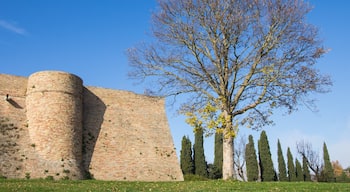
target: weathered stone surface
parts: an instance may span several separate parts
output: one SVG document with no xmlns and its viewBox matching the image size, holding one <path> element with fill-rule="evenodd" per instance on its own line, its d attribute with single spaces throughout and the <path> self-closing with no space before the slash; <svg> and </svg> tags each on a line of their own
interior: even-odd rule
<svg viewBox="0 0 350 192">
<path fill-rule="evenodd" d="M 83 179 L 92 176 L 96 179 L 105 180 L 160 181 L 183 180 L 183 176 L 178 162 L 165 112 L 163 98 L 144 96 L 125 91 L 116 90 L 93 87 L 84 87 L 80 78 L 69 73 L 54 71 L 44 71 L 32 74 L 29 78 L 0 74 L 0 94 L 3 98 L 0 102 L 0 175 L 12 178 L 44 178 L 50 176 L 57 178 Z M 10 99 L 5 99 L 8 94 Z"/>
</svg>

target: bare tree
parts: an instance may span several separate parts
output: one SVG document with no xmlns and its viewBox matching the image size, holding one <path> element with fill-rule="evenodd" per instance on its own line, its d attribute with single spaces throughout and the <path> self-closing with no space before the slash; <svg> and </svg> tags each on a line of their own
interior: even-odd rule
<svg viewBox="0 0 350 192">
<path fill-rule="evenodd" d="M 322 162 L 321 160 L 318 152 L 312 148 L 312 144 L 303 140 L 296 144 L 298 153 L 304 158 L 305 158 L 308 166 L 315 175 L 316 179 L 319 180 L 321 175 L 322 167 Z"/>
<path fill-rule="evenodd" d="M 152 42 L 138 45 L 128 50 L 129 63 L 133 69 L 130 76 L 141 80 L 148 79 L 152 84 L 152 88 L 161 96 L 176 96 L 180 94 L 187 94 L 188 100 L 182 103 L 194 112 L 202 108 L 209 103 L 217 108 L 222 124 L 221 128 L 224 135 L 223 148 L 223 178 L 228 179 L 234 177 L 233 140 L 238 131 L 238 127 L 243 125 L 257 129 L 272 122 L 269 118 L 274 108 L 285 107 L 289 113 L 296 109 L 299 104 L 307 103 L 306 99 L 311 93 L 328 91 L 331 82 L 329 78 L 320 74 L 314 66 L 317 60 L 326 52 L 319 39 L 317 28 L 306 22 L 305 16 L 310 11 L 310 7 L 301 0 L 159 0 L 159 7 L 153 15 L 152 20 L 152 34 L 154 38 Z"/>
<path fill-rule="evenodd" d="M 245 148 L 247 144 L 247 140 L 245 135 L 241 135 L 239 139 L 235 139 L 234 142 L 235 149 L 234 152 L 234 164 L 236 168 L 237 174 L 242 181 L 246 181 L 246 175 L 244 171 L 245 163 Z"/>
</svg>

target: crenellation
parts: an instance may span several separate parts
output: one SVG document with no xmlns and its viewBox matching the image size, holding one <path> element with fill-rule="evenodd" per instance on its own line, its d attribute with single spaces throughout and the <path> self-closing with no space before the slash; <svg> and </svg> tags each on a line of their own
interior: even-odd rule
<svg viewBox="0 0 350 192">
<path fill-rule="evenodd" d="M 0 96 L 6 97 L 8 93 L 11 99 L 10 101 L 0 100 L 0 126 L 5 123 L 4 118 L 16 128 L 16 132 L 0 129 L 0 175 L 12 178 L 42 178 L 51 177 L 57 179 L 65 178 L 74 179 L 92 178 L 104 180 L 157 181 L 168 181 L 183 180 L 182 174 L 174 147 L 165 112 L 165 100 L 161 98 L 135 94 L 131 92 L 94 87 L 84 87 L 82 79 L 75 75 L 63 72 L 53 71 L 45 71 L 32 74 L 29 78 L 0 74 Z M 2 141 L 11 141 L 6 144 Z M 6 153 L 12 153 L 11 157 Z"/>
</svg>

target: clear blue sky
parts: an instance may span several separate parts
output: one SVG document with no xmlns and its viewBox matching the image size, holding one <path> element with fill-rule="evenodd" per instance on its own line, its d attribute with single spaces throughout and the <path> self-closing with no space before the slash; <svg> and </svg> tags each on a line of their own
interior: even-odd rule
<svg viewBox="0 0 350 192">
<path fill-rule="evenodd" d="M 140 42 L 149 40 L 150 19 L 151 11 L 156 9 L 156 2 L 152 0 L 106 0 L 102 1 L 88 0 L 0 0 L 0 73 L 27 76 L 35 72 L 43 70 L 58 70 L 73 73 L 81 77 L 86 85 L 133 91 L 137 93 L 144 93 L 144 85 L 136 85 L 127 76 L 129 69 L 125 50 Z M 339 160 L 344 168 L 350 166 L 350 103 L 349 99 L 350 91 L 350 66 L 349 62 L 350 48 L 350 1 L 346 0 L 331 1 L 323 0 L 312 0 L 310 3 L 315 7 L 308 16 L 310 22 L 319 27 L 324 44 L 331 51 L 320 60 L 317 65 L 321 72 L 331 75 L 334 83 L 331 93 L 313 96 L 318 100 L 317 104 L 319 112 L 313 113 L 304 106 L 291 115 L 283 115 L 276 112 L 273 117 L 276 125 L 263 128 L 267 131 L 274 161 L 277 161 L 276 148 L 278 138 L 280 138 L 284 154 L 286 154 L 287 147 L 291 147 L 294 157 L 299 157 L 295 151 L 295 143 L 302 139 L 312 142 L 314 147 L 322 154 L 322 144 L 326 141 L 331 160 Z M 193 142 L 192 129 L 184 123 L 184 117 L 176 116 L 174 108 L 167 106 L 167 113 L 176 148 L 179 156 L 182 135 L 189 135 Z M 208 162 L 213 162 L 213 139 L 208 137 L 205 141 L 206 158 Z M 241 127 L 240 134 L 247 137 L 250 133 L 258 140 L 260 132 Z"/>
</svg>

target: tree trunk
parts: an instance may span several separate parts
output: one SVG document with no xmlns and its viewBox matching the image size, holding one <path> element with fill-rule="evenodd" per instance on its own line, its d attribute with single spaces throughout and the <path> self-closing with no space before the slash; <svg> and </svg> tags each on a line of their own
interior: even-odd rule
<svg viewBox="0 0 350 192">
<path fill-rule="evenodd" d="M 223 110 L 225 121 L 225 127 L 223 131 L 223 169 L 222 167 L 223 180 L 228 180 L 234 178 L 234 149 L 233 145 L 234 145 L 233 141 L 234 137 L 235 134 L 232 133 L 234 133 L 231 114 L 229 114 L 227 108 Z"/>
<path fill-rule="evenodd" d="M 234 175 L 234 165 L 233 146 L 233 137 L 231 136 L 228 137 L 227 134 L 223 134 L 225 135 L 223 141 L 223 170 L 222 168 L 223 176 L 223 180 L 225 180 L 232 179 Z"/>
</svg>

